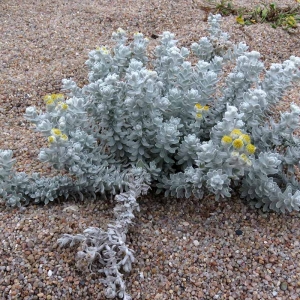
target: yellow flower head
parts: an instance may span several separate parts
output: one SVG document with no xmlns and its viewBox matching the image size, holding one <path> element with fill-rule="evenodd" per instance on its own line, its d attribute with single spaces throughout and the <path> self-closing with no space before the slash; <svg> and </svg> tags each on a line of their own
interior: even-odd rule
<svg viewBox="0 0 300 300">
<path fill-rule="evenodd" d="M 209 106 L 207 105 L 203 106 L 199 103 L 196 103 L 195 106 L 194 106 L 197 111 L 204 111 L 202 110 L 207 111 L 209 110 Z"/>
<path fill-rule="evenodd" d="M 241 134 L 242 136 L 242 133 L 240 129 L 233 129 L 230 134 L 231 137 L 235 139 L 236 138 L 238 138 Z"/>
<path fill-rule="evenodd" d="M 249 165 L 251 165 L 252 164 L 250 159 L 248 158 L 246 154 L 245 155 L 244 153 L 240 155 L 240 158 Z"/>
<path fill-rule="evenodd" d="M 256 147 L 252 144 L 248 144 L 246 147 L 246 151 L 250 154 L 254 154 L 254 153 L 256 149 Z"/>
<path fill-rule="evenodd" d="M 51 131 L 51 133 L 55 135 L 56 136 L 61 136 L 62 134 L 61 130 L 57 128 L 53 128 Z"/>
<path fill-rule="evenodd" d="M 50 94 L 48 94 L 43 97 L 44 102 L 48 103 L 46 102 L 50 101 L 54 101 L 53 100 Z"/>
<path fill-rule="evenodd" d="M 251 139 L 249 135 L 245 134 L 243 134 L 239 136 L 240 140 L 241 138 L 245 144 L 250 144 L 251 143 Z"/>
<path fill-rule="evenodd" d="M 230 134 L 232 134 L 241 135 L 242 133 L 240 129 L 233 129 Z"/>
<path fill-rule="evenodd" d="M 60 137 L 62 140 L 67 141 L 68 140 L 68 136 L 66 134 L 62 134 Z"/>
<path fill-rule="evenodd" d="M 247 155 L 243 153 L 243 154 L 240 155 L 240 158 L 245 161 L 248 159 Z"/>
<path fill-rule="evenodd" d="M 200 103 L 196 103 L 194 107 L 198 110 L 204 109 L 203 108 L 203 107 Z"/>
<path fill-rule="evenodd" d="M 243 141 L 241 140 L 243 139 L 235 139 L 232 143 L 233 147 L 236 149 L 241 149 L 244 145 Z"/>
<path fill-rule="evenodd" d="M 57 108 L 59 108 L 63 110 L 67 110 L 68 108 L 68 104 L 67 104 L 63 102 L 58 102 L 57 105 L 56 109 Z"/>
<path fill-rule="evenodd" d="M 244 25 L 245 23 L 243 16 L 239 15 L 241 16 L 236 17 L 236 22 L 241 25 Z"/>
<path fill-rule="evenodd" d="M 49 104 L 47 103 L 51 103 L 51 104 L 57 100 L 58 99 L 64 99 L 64 95 L 62 94 L 48 94 L 44 96 L 43 99 L 46 103 L 47 105 L 51 105 Z"/>
<path fill-rule="evenodd" d="M 61 106 L 63 110 L 67 110 L 68 108 L 68 104 L 64 103 L 61 105 Z"/>
<path fill-rule="evenodd" d="M 50 99 L 46 101 L 46 105 L 50 105 L 54 104 L 54 100 L 52 99 Z"/>
<path fill-rule="evenodd" d="M 48 139 L 48 141 L 50 144 L 55 142 L 56 140 L 55 136 L 49 136 Z"/>
<path fill-rule="evenodd" d="M 290 16 L 285 19 L 288 26 L 289 25 L 291 27 L 297 27 L 297 22 L 293 16 Z"/>
<path fill-rule="evenodd" d="M 53 100 L 62 99 L 64 99 L 64 95 L 60 93 L 61 94 L 52 94 L 51 96 Z"/>
<path fill-rule="evenodd" d="M 223 145 L 227 145 L 232 143 L 232 138 L 230 136 L 227 135 L 223 136 L 223 137 L 221 141 Z"/>
<path fill-rule="evenodd" d="M 109 49 L 104 46 L 100 47 L 96 47 L 96 51 L 97 50 L 102 52 L 102 54 L 109 54 Z"/>
<path fill-rule="evenodd" d="M 196 116 L 196 118 L 201 119 L 203 115 L 201 113 L 197 113 Z"/>
</svg>

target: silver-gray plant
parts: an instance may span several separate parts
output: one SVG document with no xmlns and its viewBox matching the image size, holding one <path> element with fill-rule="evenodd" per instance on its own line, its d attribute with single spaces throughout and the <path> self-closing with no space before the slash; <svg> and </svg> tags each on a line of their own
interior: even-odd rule
<svg viewBox="0 0 300 300">
<path fill-rule="evenodd" d="M 202 198 L 205 193 L 214 193 L 217 199 L 231 196 L 232 190 L 240 190 L 240 195 L 256 207 L 280 212 L 300 210 L 300 186 L 296 176 L 300 157 L 300 141 L 295 132 L 299 127 L 300 108 L 292 103 L 289 112 L 281 113 L 280 120 L 276 122 L 271 117 L 273 109 L 292 85 L 300 79 L 300 58 L 293 56 L 281 64 L 273 64 L 267 71 L 257 51 L 248 52 L 245 43 L 232 44 L 227 33 L 221 32 L 221 15 L 209 15 L 209 35 L 192 44 L 191 51 L 184 47 L 179 48 L 173 34 L 169 32 L 162 33 L 160 45 L 154 50 L 155 60 L 148 59 L 146 48 L 150 41 L 140 33 L 135 34 L 132 43 L 127 43 L 126 31 L 119 29 L 112 35 L 116 45 L 112 50 L 102 46 L 90 52 L 86 64 L 89 69 L 89 83 L 81 88 L 71 79 L 63 79 L 63 89 L 68 95 L 54 94 L 45 96 L 46 111 L 42 112 L 33 107 L 27 108 L 25 116 L 48 140 L 49 147 L 41 150 L 39 156 L 40 161 L 51 163 L 55 168 L 67 170 L 68 175 L 48 178 L 35 174 L 17 173 L 13 168 L 14 161 L 12 151 L 0 149 L 0 195 L 9 206 L 24 206 L 31 201 L 48 203 L 59 197 L 78 196 L 82 198 L 104 194 L 116 195 L 115 221 L 104 231 L 99 228 L 89 228 L 79 235 L 65 235 L 59 240 L 60 246 L 82 244 L 82 250 L 77 253 L 78 265 L 85 263 L 92 270 L 96 270 L 107 276 L 103 280 L 108 298 L 116 297 L 130 299 L 126 291 L 122 272 L 129 272 L 134 261 L 133 251 L 126 246 L 126 234 L 138 207 L 136 199 L 151 187 L 169 196 Z M 228 64 L 236 64 L 231 73 L 225 76 L 222 68 Z M 187 58 L 193 54 L 199 61 L 193 65 Z"/>
</svg>

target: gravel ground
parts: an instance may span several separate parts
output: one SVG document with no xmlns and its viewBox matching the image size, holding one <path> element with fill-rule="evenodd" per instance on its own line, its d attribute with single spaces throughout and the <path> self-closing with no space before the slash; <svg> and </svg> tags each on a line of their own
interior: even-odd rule
<svg viewBox="0 0 300 300">
<path fill-rule="evenodd" d="M 135 251 L 137 261 L 127 279 L 128 290 L 134 299 L 292 299 L 299 299 L 300 289 L 299 212 L 279 216 L 273 213 L 266 215 L 245 205 L 236 196 L 225 202 L 216 203 L 210 196 L 201 201 L 169 199 L 149 196 L 140 200 L 141 212 L 137 215 L 127 241 Z M 30 129 L 30 124 L 22 118 L 27 106 L 34 105 L 43 109 L 42 97 L 48 93 L 60 92 L 61 79 L 71 77 L 81 85 L 85 83 L 87 72 L 84 63 L 90 50 L 101 45 L 110 45 L 111 32 L 120 27 L 131 33 L 139 31 L 150 37 L 153 47 L 157 41 L 154 37 L 167 29 L 175 33 L 181 45 L 189 45 L 206 34 L 205 12 L 201 1 L 191 0 L 162 1 L 156 0 L 112 0 L 108 1 L 76 0 L 71 1 L 57 0 L 30 1 L 4 0 L 0 2 L 0 128 L 0 149 L 14 149 L 17 170 L 29 172 L 37 171 L 46 174 L 55 174 L 50 166 L 43 166 L 36 158 L 40 148 L 45 145 L 45 141 Z M 23 210 L 0 207 L 0 299 L 104 299 L 103 289 L 98 276 L 81 272 L 74 267 L 76 249 L 58 249 L 56 241 L 63 233 L 77 234 L 90 226 L 105 227 L 112 218 L 113 201 L 83 202 L 67 201 L 46 206 L 32 205 Z M 300 56 L 299 27 L 292 35 L 280 29 L 273 29 L 267 24 L 258 24 L 248 27 L 243 27 L 236 24 L 234 15 L 224 18 L 223 29 L 231 34 L 233 41 L 245 41 L 251 49 L 259 51 L 267 67 L 273 62 L 281 62 L 293 55 Z M 300 86 L 296 86 L 288 94 L 277 110 L 285 110 L 292 101 L 299 103 Z M 259 1 L 232 1 L 241 6 L 254 7 Z M 292 1 L 274 1 L 282 5 L 296 3 Z"/>
</svg>

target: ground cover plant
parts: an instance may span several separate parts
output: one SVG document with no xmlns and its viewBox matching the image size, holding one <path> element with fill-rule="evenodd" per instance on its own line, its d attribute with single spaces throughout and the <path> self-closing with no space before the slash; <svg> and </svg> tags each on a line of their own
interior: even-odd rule
<svg viewBox="0 0 300 300">
<path fill-rule="evenodd" d="M 270 3 L 268 4 L 263 2 L 259 5 L 254 8 L 255 9 L 248 10 L 244 8 L 238 8 L 230 1 L 223 0 L 219 1 L 212 1 L 208 0 L 209 7 L 204 7 L 207 9 L 215 13 L 219 13 L 224 16 L 232 15 L 236 15 L 236 21 L 241 25 L 249 25 L 259 23 L 269 23 L 274 28 L 280 27 L 290 32 L 297 27 L 300 20 L 300 1 L 295 0 L 295 5 L 288 5 L 283 7 L 279 7 L 276 3 Z"/>
<path fill-rule="evenodd" d="M 234 44 L 230 42 L 228 34 L 220 30 L 221 15 L 209 15 L 209 35 L 192 44 L 190 49 L 177 47 L 175 37 L 171 32 L 164 32 L 154 53 L 155 59 L 151 60 L 147 52 L 148 39 L 138 32 L 129 44 L 125 30 L 119 29 L 111 35 L 117 45 L 112 49 L 103 46 L 91 51 L 86 63 L 89 70 L 89 83 L 80 89 L 72 79 L 63 80 L 63 94 L 45 95 L 45 111 L 39 111 L 34 107 L 27 108 L 25 116 L 48 140 L 49 146 L 40 150 L 39 159 L 67 172 L 66 176 L 44 177 L 36 173 L 30 175 L 13 171 L 13 153 L 9 150 L 0 150 L 0 195 L 9 206 L 22 206 L 33 202 L 46 204 L 59 198 L 72 196 L 87 200 L 101 194 L 109 197 L 116 195 L 115 219 L 106 230 L 92 227 L 77 235 L 64 235 L 58 240 L 61 246 L 81 245 L 76 260 L 79 267 L 104 274 L 103 282 L 108 298 L 131 299 L 127 293 L 123 273 L 131 270 L 134 259 L 134 252 L 126 246 L 126 234 L 138 208 L 137 198 L 147 193 L 150 188 L 158 193 L 184 198 L 194 197 L 200 199 L 207 193 L 214 194 L 217 200 L 231 197 L 232 193 L 238 193 L 250 204 L 265 211 L 272 210 L 280 213 L 300 209 L 300 185 L 296 175 L 300 156 L 299 137 L 294 133 L 299 127 L 300 107 L 291 103 L 290 112 L 282 113 L 279 122 L 272 119 L 272 110 L 292 85 L 300 79 L 300 58 L 293 56 L 281 64 L 273 64 L 267 71 L 257 51 L 248 52 L 248 47 L 244 43 Z M 235 64 L 229 75 L 223 72 L 224 66 Z M 193 57 L 198 60 L 194 65 L 188 60 Z"/>
</svg>

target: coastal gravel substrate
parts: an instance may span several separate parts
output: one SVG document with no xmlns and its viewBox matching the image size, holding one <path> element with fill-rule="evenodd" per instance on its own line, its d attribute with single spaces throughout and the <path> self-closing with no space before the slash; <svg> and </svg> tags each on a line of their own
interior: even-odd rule
<svg viewBox="0 0 300 300">
<path fill-rule="evenodd" d="M 296 212 L 280 215 L 273 213 L 266 214 L 251 208 L 236 196 L 223 202 L 217 202 L 209 195 L 202 200 L 166 199 L 161 196 L 150 195 L 139 200 L 141 211 L 137 214 L 126 241 L 135 252 L 136 261 L 130 274 L 126 275 L 127 289 L 134 299 L 246 299 L 300 299 L 300 214 Z M 176 34 L 180 46 L 187 46 L 205 35 L 207 14 L 203 7 L 205 1 L 114 0 L 108 1 L 18 0 L 0 1 L 0 149 L 13 149 L 17 171 L 38 172 L 49 176 L 58 173 L 50 167 L 40 163 L 37 158 L 39 149 L 46 146 L 45 139 L 31 129 L 31 125 L 23 118 L 26 107 L 34 105 L 41 109 L 45 108 L 42 98 L 45 94 L 60 92 L 62 79 L 71 77 L 81 86 L 86 83 L 87 70 L 84 64 L 90 50 L 103 45 L 112 46 L 110 39 L 111 33 L 120 27 L 132 34 L 138 30 L 150 38 L 152 50 L 157 43 L 156 36 L 167 30 Z M 44 205 L 30 205 L 23 209 L 0 207 L 0 299 L 105 299 L 99 275 L 76 270 L 75 257 L 77 249 L 60 249 L 56 241 L 63 233 L 76 234 L 91 226 L 104 228 L 112 221 L 114 201 L 100 199 L 96 202 L 71 200 Z M 300 56 L 300 33 L 298 28 L 291 34 L 279 28 L 275 29 L 268 24 L 257 24 L 246 27 L 236 24 L 235 16 L 223 17 L 223 30 L 228 32 L 234 42 L 245 41 L 252 50 L 260 51 L 267 68 L 272 63 L 282 62 L 292 55 Z M 299 85 L 290 90 L 277 108 L 277 113 L 286 110 L 291 102 L 300 103 L 300 89 Z M 255 7 L 259 1 L 232 1 L 242 7 Z M 296 1 L 274 1 L 280 5 L 294 5 Z"/>
</svg>

